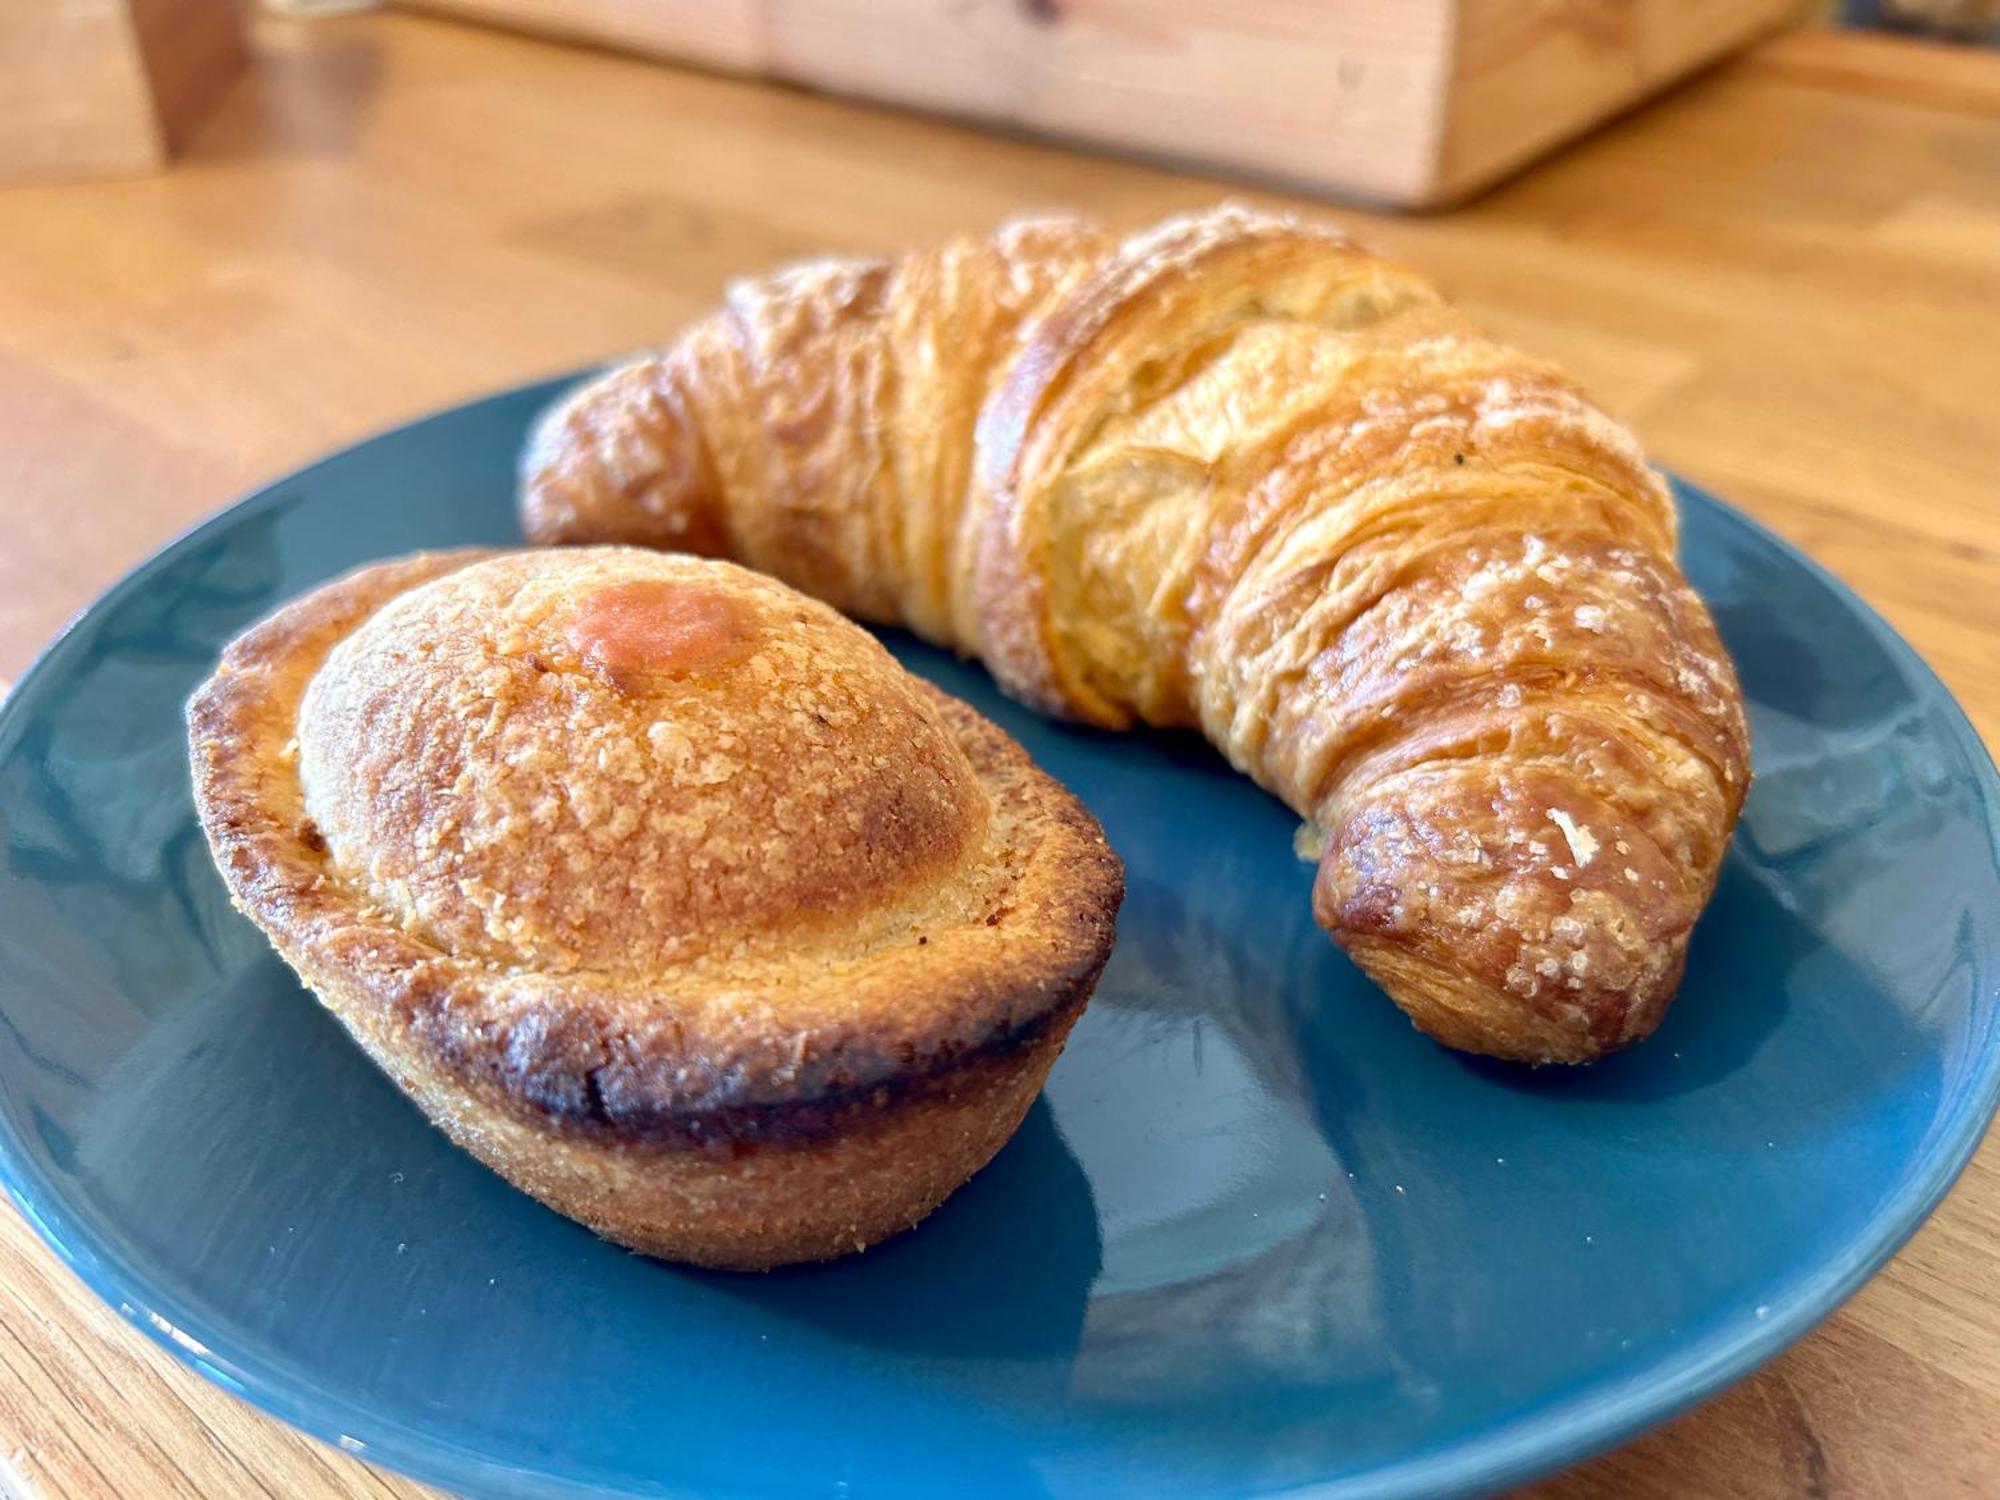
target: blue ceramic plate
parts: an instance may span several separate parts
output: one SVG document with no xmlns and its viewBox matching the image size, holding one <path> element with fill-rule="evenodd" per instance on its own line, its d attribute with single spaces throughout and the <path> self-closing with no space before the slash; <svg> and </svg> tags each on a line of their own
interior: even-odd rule
<svg viewBox="0 0 2000 1500">
<path fill-rule="evenodd" d="M 182 538 L 115 588 L 56 643 L 0 710 L 0 1165 L 23 1213 L 111 1304 L 218 1383 L 345 1448 L 472 1495 L 1431 1495 L 1501 1485 L 1579 1458 L 1687 1406 L 1781 1349 L 1850 1294 L 1934 1206 L 1978 1140 L 1996 1099 L 1996 777 L 1986 751 L 1929 670 L 1842 586 L 1719 503 L 1684 489 L 1686 560 L 1740 665 L 1756 733 L 1758 780 L 1675 1008 L 1652 1042 L 1588 1070 L 1532 1072 L 1455 1056 L 1422 1038 L 1313 926 L 1288 814 L 1189 737 L 1100 735 L 1048 723 L 1000 698 L 983 672 L 898 638 L 901 658 L 998 719 L 1096 811 L 1130 870 L 1118 947 L 1095 1000 L 1017 1141 L 920 1230 L 850 1262 L 753 1278 L 683 1271 L 622 1253 L 518 1194 L 443 1141 L 349 1043 L 225 899 L 189 806 L 180 706 L 228 638 L 286 598 L 359 562 L 429 546 L 513 541 L 511 464 L 546 385 L 479 403 L 368 442 L 279 483 Z"/>
</svg>

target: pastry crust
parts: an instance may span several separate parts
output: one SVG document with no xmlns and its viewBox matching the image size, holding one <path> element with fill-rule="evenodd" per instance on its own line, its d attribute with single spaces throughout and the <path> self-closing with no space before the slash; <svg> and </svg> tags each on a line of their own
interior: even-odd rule
<svg viewBox="0 0 2000 1500">
<path fill-rule="evenodd" d="M 1092 818 L 987 720 L 901 670 L 865 633 L 779 584 L 729 565 L 608 547 L 562 553 L 430 554 L 364 569 L 294 602 L 235 642 L 188 708 L 196 805 L 231 894 L 375 1060 L 460 1144 L 534 1195 L 625 1245 L 702 1264 L 758 1267 L 843 1253 L 916 1222 L 1006 1141 L 1035 1095 L 1108 956 L 1123 877 Z"/>
<path fill-rule="evenodd" d="M 522 524 L 536 542 L 649 541 L 664 533 L 743 560 L 869 618 L 896 618 L 987 663 L 1005 690 L 1042 710 L 1099 725 L 1198 726 L 1221 752 L 1316 827 L 1322 849 L 1314 913 L 1339 944 L 1426 1030 L 1453 1046 L 1529 1061 L 1586 1061 L 1649 1033 L 1666 1010 L 1750 781 L 1749 739 L 1734 671 L 1706 610 L 1676 569 L 1673 500 L 1634 440 L 1556 369 L 1481 335 L 1422 278 L 1309 221 L 1225 205 L 1116 241 L 1072 223 L 863 263 L 811 263 L 732 289 L 729 305 L 666 350 L 571 393 L 540 425 L 523 461 Z M 943 578 L 934 549 L 906 547 L 912 528 L 954 538 Z"/>
</svg>

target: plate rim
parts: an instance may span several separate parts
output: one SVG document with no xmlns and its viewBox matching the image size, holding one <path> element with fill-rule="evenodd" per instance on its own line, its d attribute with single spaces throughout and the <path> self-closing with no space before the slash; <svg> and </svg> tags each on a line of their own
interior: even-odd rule
<svg viewBox="0 0 2000 1500">
<path fill-rule="evenodd" d="M 1757 1321 L 1723 1327 L 1621 1388 L 1579 1391 L 1557 1404 L 1529 1407 L 1444 1448 L 1268 1492 L 1301 1500 L 1409 1500 L 1506 1488 L 1573 1466 L 1662 1425 L 1771 1361 L 1840 1308 L 1929 1218 L 1975 1156 L 2000 1105 L 2000 1047 L 1986 1046 L 1963 1084 L 1947 1128 L 1932 1130 L 1894 1191 L 1842 1248 Z M 188 1330 L 200 1323 L 90 1228 L 24 1148 L 10 1110 L 0 1109 L 0 1188 L 41 1240 L 95 1296 L 184 1365 L 251 1406 L 339 1450 L 424 1482 L 465 1493 L 531 1481 L 539 1495 L 693 1495 L 681 1482 L 661 1478 L 642 1490 L 503 1462 L 388 1415 L 362 1411 L 265 1355 L 207 1345 Z M 12 752 L 28 708 L 86 627 L 191 549 L 280 502 L 291 488 L 356 451 L 486 407 L 546 399 L 601 365 L 519 383 L 434 410 L 346 442 L 258 486 L 170 537 L 65 622 L 0 700 L 0 759 Z M 1931 689 L 1944 735 L 1965 750 L 1990 849 L 2000 862 L 2000 768 L 1955 695 L 1912 645 L 1847 583 L 1764 523 L 1674 472 L 1666 471 L 1679 504 L 1712 510 L 1803 571 L 1845 607 L 1906 672 Z M 1975 1007 L 1985 1005 L 1985 1036 L 2000 1037 L 2000 993 L 1992 955 L 1976 973 Z M 342 1410 L 352 1411 L 355 1422 L 330 1420 Z"/>
</svg>

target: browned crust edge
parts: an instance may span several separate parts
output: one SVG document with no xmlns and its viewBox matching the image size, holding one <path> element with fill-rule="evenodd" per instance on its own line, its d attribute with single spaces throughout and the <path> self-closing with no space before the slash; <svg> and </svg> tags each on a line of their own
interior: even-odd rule
<svg viewBox="0 0 2000 1500">
<path fill-rule="evenodd" d="M 524 976 L 540 986 L 531 996 L 510 988 L 523 978 L 455 958 L 383 919 L 372 920 L 332 872 L 309 827 L 287 812 L 297 795 L 277 774 L 304 686 L 327 653 L 383 604 L 421 583 L 495 554 L 490 548 L 419 555 L 358 570 L 295 600 L 235 640 L 187 707 L 193 798 L 217 865 L 235 902 L 376 1058 L 413 1048 L 482 1101 L 527 1122 L 603 1141 L 725 1152 L 737 1146 L 825 1140 L 889 1104 L 948 1093 L 971 1072 L 1033 1047 L 1086 1000 L 1110 954 L 1124 871 L 1090 814 L 1001 731 L 967 705 L 933 688 L 941 714 L 989 790 L 1031 798 L 1046 832 L 1022 878 L 1033 942 L 1011 946 L 1003 963 L 939 975 L 955 992 L 940 1021 L 921 1033 L 855 1024 L 816 1037 L 816 1051 L 802 1060 L 790 1037 L 732 1042 L 719 1056 L 685 1033 L 672 1054 L 633 1055 L 608 998 L 590 977 Z"/>
<path fill-rule="evenodd" d="M 834 1136 L 807 1141 L 731 1145 L 728 1150 L 697 1151 L 555 1132 L 483 1103 L 418 1053 L 384 1051 L 376 1059 L 454 1142 L 535 1198 L 607 1238 L 637 1251 L 721 1269 L 751 1271 L 853 1253 L 913 1227 L 979 1170 L 1012 1138 L 1049 1074 L 1086 999 L 1079 997 L 1038 1040 L 1012 1054 L 966 1067 L 935 1095 L 876 1107 Z"/>
</svg>

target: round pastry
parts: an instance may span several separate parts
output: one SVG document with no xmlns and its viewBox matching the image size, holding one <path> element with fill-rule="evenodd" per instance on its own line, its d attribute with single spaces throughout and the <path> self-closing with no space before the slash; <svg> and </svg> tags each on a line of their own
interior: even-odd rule
<svg viewBox="0 0 2000 1500">
<path fill-rule="evenodd" d="M 201 821 L 232 896 L 368 1052 L 457 1143 L 543 1202 L 632 1249 L 713 1266 L 759 1268 L 855 1251 L 917 1222 L 989 1159 L 1019 1126 L 1108 957 L 1123 874 L 1094 820 L 992 723 L 899 667 L 868 634 L 789 588 L 733 565 L 625 548 L 421 555 L 364 569 L 294 602 L 235 641 L 188 707 L 194 788 Z"/>
</svg>

